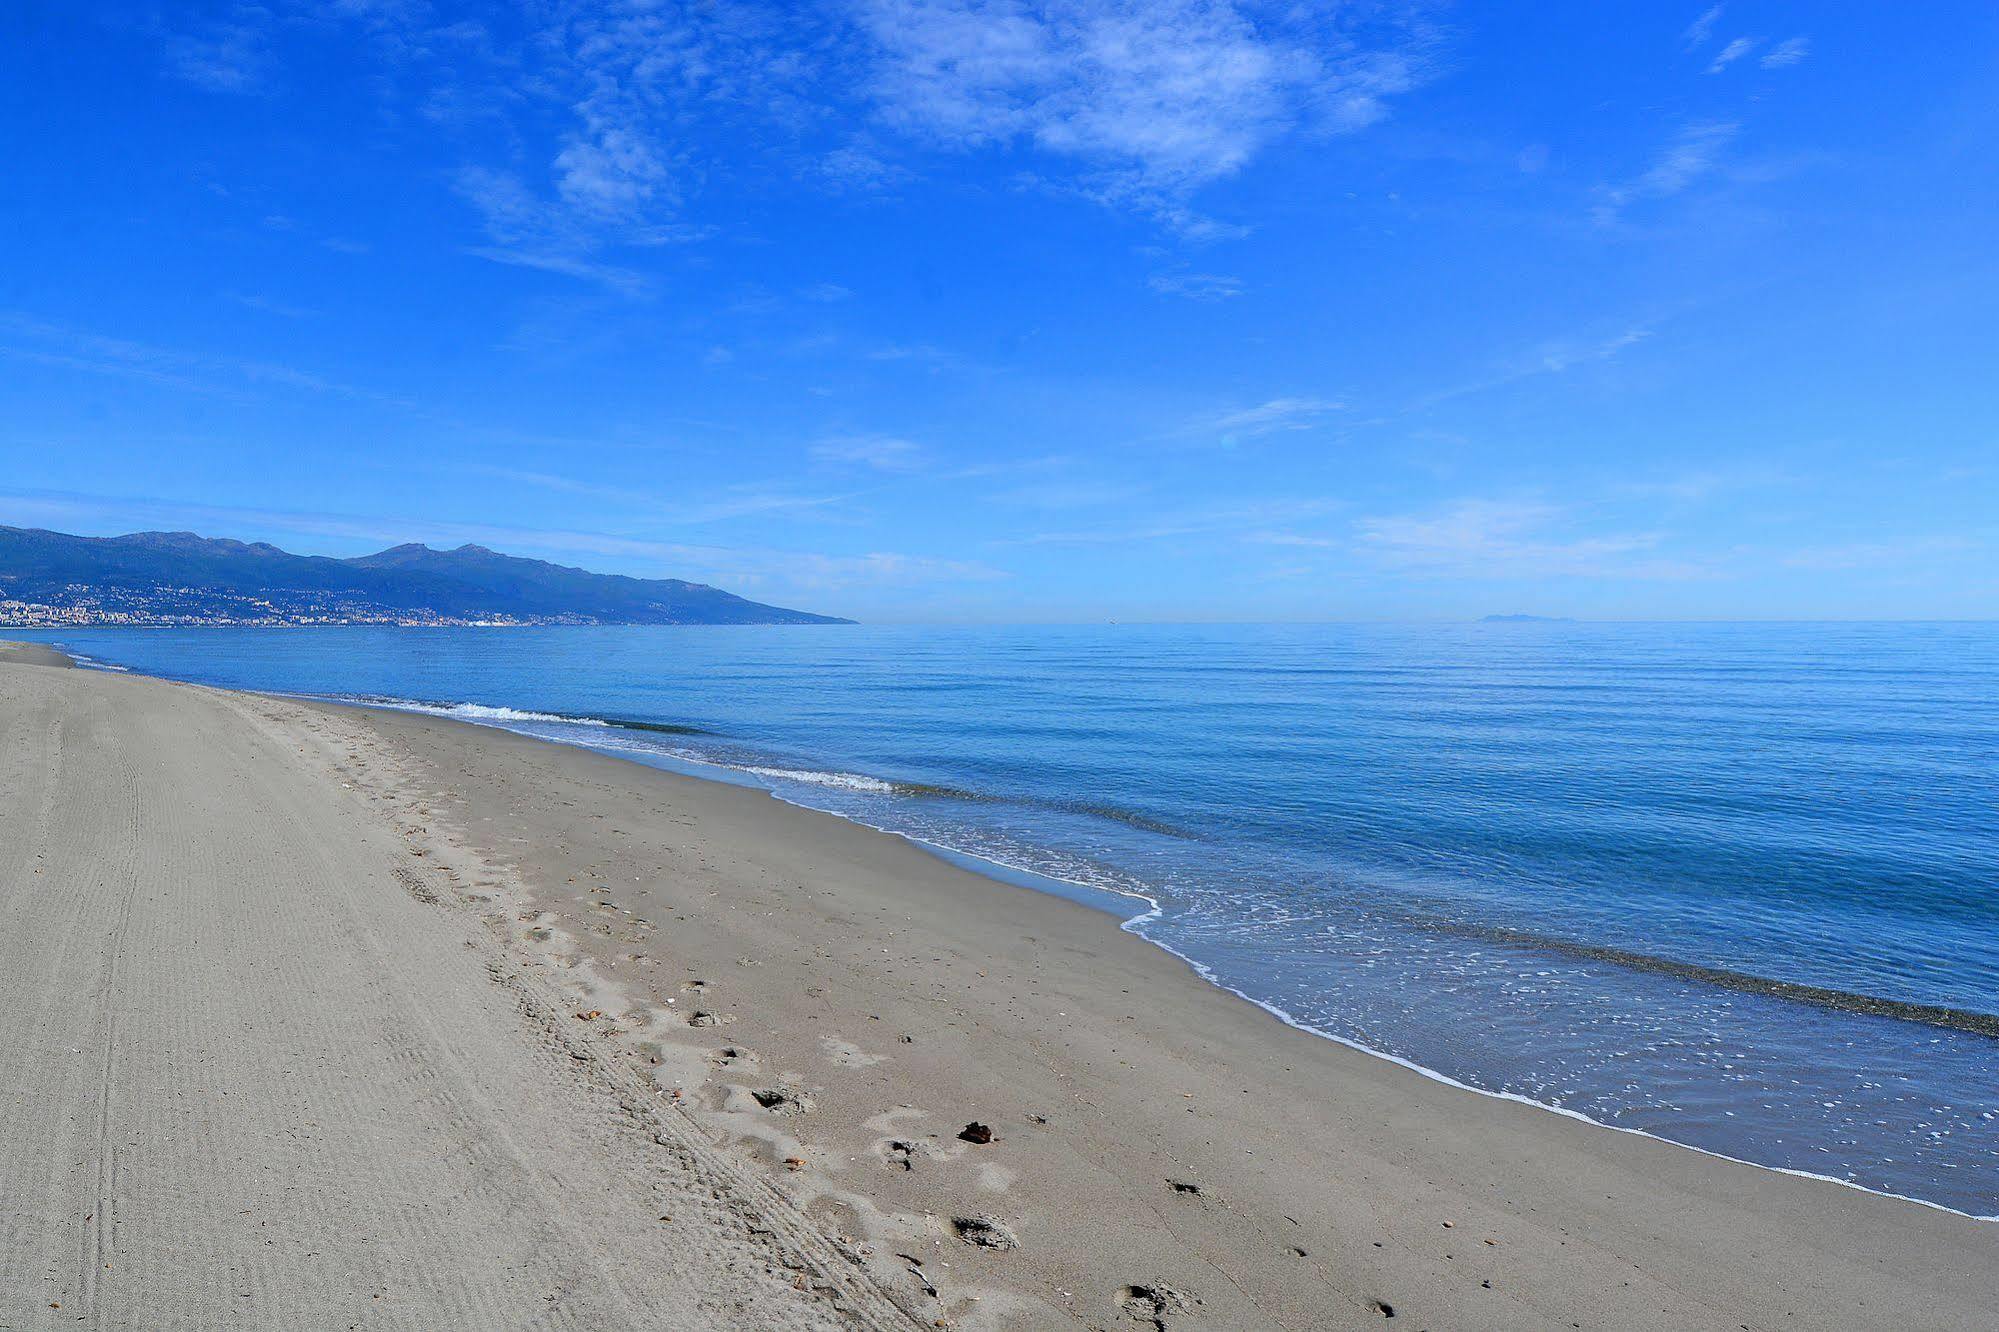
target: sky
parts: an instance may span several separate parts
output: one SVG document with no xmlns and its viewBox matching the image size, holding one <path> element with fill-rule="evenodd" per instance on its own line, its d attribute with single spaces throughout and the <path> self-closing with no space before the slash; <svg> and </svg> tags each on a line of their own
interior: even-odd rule
<svg viewBox="0 0 1999 1332">
<path fill-rule="evenodd" d="M 876 621 L 1425 620 L 1516 613 L 1619 619 L 1994 618 L 1999 599 L 1999 5 L 1248 2 L 1244 0 L 704 0 L 14 1 L 0 15 L 0 523 L 96 534 L 179 528 L 332 555 L 464 542 L 601 570 L 696 579 L 762 600 Z"/>
</svg>

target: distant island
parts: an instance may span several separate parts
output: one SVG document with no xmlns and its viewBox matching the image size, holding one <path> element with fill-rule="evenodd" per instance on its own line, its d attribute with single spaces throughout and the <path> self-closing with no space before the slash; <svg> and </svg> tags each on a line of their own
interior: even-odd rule
<svg viewBox="0 0 1999 1332">
<path fill-rule="evenodd" d="M 1515 614 L 1495 614 L 1483 616 L 1479 623 L 1575 623 L 1572 617 L 1554 617 L 1529 614 L 1513 613 Z"/>
<path fill-rule="evenodd" d="M 18 627 L 97 625 L 285 625 L 330 624 L 469 625 L 849 624 L 849 620 L 762 604 L 699 583 L 602 574 L 499 553 L 473 544 L 442 551 L 411 543 L 352 559 L 294 555 L 270 545 L 204 537 L 188 532 L 146 532 L 102 538 L 0 526 L 0 625 Z"/>
</svg>

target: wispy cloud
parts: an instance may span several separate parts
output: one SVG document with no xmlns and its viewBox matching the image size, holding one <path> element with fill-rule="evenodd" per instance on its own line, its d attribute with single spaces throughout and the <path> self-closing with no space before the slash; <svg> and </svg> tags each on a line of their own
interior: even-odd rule
<svg viewBox="0 0 1999 1332">
<path fill-rule="evenodd" d="M 540 252 L 496 246 L 471 246 L 464 249 L 466 255 L 491 262 L 595 282 L 627 295 L 637 296 L 651 290 L 651 284 L 645 276 L 629 268 L 596 262 L 556 252 Z"/>
<path fill-rule="evenodd" d="M 1220 274 L 1189 272 L 1156 273 L 1147 280 L 1152 289 L 1163 294 L 1176 295 L 1203 302 L 1216 302 L 1236 298 L 1244 293 L 1244 285 L 1239 278 Z"/>
<path fill-rule="evenodd" d="M 1350 543 L 1337 538 L 1286 531 L 1262 531 L 1248 534 L 1243 540 L 1253 544 L 1312 550 L 1339 549 L 1347 547 Z"/>
<path fill-rule="evenodd" d="M 1686 126 L 1661 152 L 1643 174 L 1625 184 L 1601 189 L 1594 215 L 1599 224 L 1615 223 L 1622 210 L 1633 201 L 1665 199 L 1679 194 L 1716 168 L 1722 153 L 1735 136 L 1739 126 L 1729 122 L 1702 122 Z"/>
<path fill-rule="evenodd" d="M 1802 36 L 1789 38 L 1779 43 L 1762 57 L 1760 64 L 1765 69 L 1778 69 L 1796 65 L 1808 57 L 1811 49 L 1810 39 Z"/>
<path fill-rule="evenodd" d="M 1688 562 L 1659 558 L 1651 554 L 1663 539 L 1656 533 L 1585 534 L 1562 530 L 1573 526 L 1571 514 L 1558 506 L 1536 501 L 1466 499 L 1427 512 L 1369 517 L 1355 525 L 1356 549 L 1382 565 L 1405 572 L 1457 578 L 1584 577 L 1679 579 L 1700 576 L 1701 570 Z"/>
<path fill-rule="evenodd" d="M 1200 420 L 1193 428 L 1201 433 L 1216 435 L 1225 446 L 1276 433 L 1309 430 L 1323 424 L 1326 417 L 1343 409 L 1343 403 L 1315 397 L 1278 397 L 1255 405 L 1223 412 Z"/>
<path fill-rule="evenodd" d="M 1750 53 L 1758 43 L 1758 38 L 1738 37 L 1727 43 L 1715 57 L 1708 67 L 1708 74 L 1720 74 L 1727 67 Z"/>
<path fill-rule="evenodd" d="M 1652 338 L 1654 331 L 1648 324 L 1632 324 L 1613 332 L 1596 331 L 1546 341 L 1505 359 L 1494 372 L 1430 395 L 1415 405 L 1427 407 L 1544 375 L 1561 375 L 1585 366 L 1608 362 Z"/>
<path fill-rule="evenodd" d="M 504 126 L 507 156 L 463 163 L 454 180 L 486 233 L 483 253 L 533 261 L 525 266 L 630 288 L 624 267 L 601 252 L 702 235 L 684 220 L 712 170 L 705 131 L 727 129 L 736 142 L 757 139 L 837 188 L 875 190 L 913 179 L 914 147 L 1023 152 L 1023 181 L 1149 215 L 1192 241 L 1246 234 L 1244 227 L 1197 212 L 1192 197 L 1205 186 L 1233 175 L 1288 134 L 1353 132 L 1383 119 L 1392 100 L 1431 77 L 1433 36 L 1401 7 L 1272 5 L 1253 0 L 848 0 L 822 7 L 747 0 L 716 4 L 553 0 L 511 7 L 511 22 L 446 21 L 430 4 L 315 0 L 303 15 L 281 5 L 241 4 L 231 25 L 174 33 L 166 58 L 181 77 L 218 88 L 252 89 L 270 77 L 272 42 L 288 25 L 346 23 L 367 35 L 418 113 L 440 127 Z"/>
<path fill-rule="evenodd" d="M 269 387 L 329 395 L 409 409 L 408 401 L 283 364 L 256 359 L 163 347 L 41 320 L 16 312 L 0 312 L 0 356 L 100 375 L 124 378 L 206 395 L 243 396 L 250 390 Z"/>
<path fill-rule="evenodd" d="M 1199 537 L 1240 540 L 1273 527 L 1317 519 L 1346 508 L 1346 502 L 1335 497 L 1256 499 L 1203 507 L 1165 511 L 1150 521 L 1034 533 L 992 543 L 1003 546 L 1126 544 Z"/>
<path fill-rule="evenodd" d="M 1893 541 L 1858 542 L 1798 549 L 1782 557 L 1781 562 L 1786 568 L 1815 571 L 1892 571 L 1926 563 L 1940 557 L 1956 557 L 1982 550 L 1982 544 L 1964 535 L 1922 537 Z"/>
<path fill-rule="evenodd" d="M 183 81 L 211 91 L 227 93 L 247 93 L 259 89 L 266 79 L 271 59 L 264 25 L 256 21 L 263 13 L 253 8 L 240 16 L 242 21 L 224 22 L 167 37 L 163 47 L 168 72 Z"/>
<path fill-rule="evenodd" d="M 707 234 L 701 229 L 654 222 L 644 223 L 646 202 L 651 197 L 637 181 L 614 179 L 615 171 L 601 164 L 575 169 L 585 174 L 563 178 L 556 199 L 535 193 L 517 173 L 482 167 L 461 168 L 452 179 L 459 194 L 476 209 L 493 244 L 466 247 L 466 254 L 491 261 L 599 283 L 630 296 L 650 289 L 645 277 L 631 268 L 594 257 L 608 240 L 651 244 L 697 240 Z"/>
<path fill-rule="evenodd" d="M 1534 353 L 1526 369 L 1532 373 L 1562 373 L 1578 365 L 1608 360 L 1650 338 L 1652 334 L 1650 327 L 1634 326 L 1606 338 L 1586 341 L 1548 344 Z"/>
<path fill-rule="evenodd" d="M 1711 37 L 1715 27 L 1724 12 L 1724 5 L 1716 4 L 1703 11 L 1682 34 L 1683 45 L 1690 50 L 1705 44 Z"/>
<path fill-rule="evenodd" d="M 539 489 L 593 499 L 643 513 L 654 525 L 693 526 L 773 513 L 827 509 L 853 497 L 848 494 L 822 494 L 751 484 L 729 487 L 700 496 L 662 495 L 634 485 L 588 480 L 529 469 L 476 464 L 465 467 L 465 471 Z"/>
<path fill-rule="evenodd" d="M 292 305 L 260 294 L 231 292 L 227 297 L 231 302 L 244 308 L 290 320 L 298 320 L 312 317 L 316 312 L 304 307 Z"/>
<path fill-rule="evenodd" d="M 852 435 L 829 438 L 814 444 L 809 452 L 815 460 L 824 463 L 862 466 L 885 472 L 913 472 L 923 467 L 927 459 L 926 452 L 920 445 L 903 438 L 879 435 Z"/>
</svg>

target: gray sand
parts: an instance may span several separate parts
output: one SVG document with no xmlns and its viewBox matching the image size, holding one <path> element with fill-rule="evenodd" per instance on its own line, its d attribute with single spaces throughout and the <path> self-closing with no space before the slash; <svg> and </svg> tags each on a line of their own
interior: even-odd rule
<svg viewBox="0 0 1999 1332">
<path fill-rule="evenodd" d="M 1999 1298 L 1999 1225 L 1713 1158 L 1458 1089 L 1276 1023 L 1089 909 L 956 870 L 903 841 L 737 789 L 453 722 L 240 696 L 125 677 L 0 668 L 0 998 L 7 1010 L 0 1326 L 214 1327 L 768 1327 L 894 1324 L 893 1299 L 917 1326 L 1136 1329 L 1368 1327 L 1495 1328 L 1989 1327 Z"/>
<path fill-rule="evenodd" d="M 907 1326 L 849 1261 L 611 1059 L 489 935 L 473 911 L 436 905 L 455 891 L 448 877 L 410 852 L 383 811 L 330 776 L 345 755 L 337 731 L 294 710 L 282 725 L 228 696 L 148 681 L 0 665 L 0 1088 L 0 1327 L 208 1328 L 799 1328 Z"/>
<path fill-rule="evenodd" d="M 0 641 L 0 664 L 22 664 L 70 669 L 75 664 L 70 657 L 41 643 L 16 641 Z"/>
</svg>

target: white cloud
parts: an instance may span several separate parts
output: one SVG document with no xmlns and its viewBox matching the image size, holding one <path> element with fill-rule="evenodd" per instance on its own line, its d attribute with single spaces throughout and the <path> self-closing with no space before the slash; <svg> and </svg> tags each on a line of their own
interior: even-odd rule
<svg viewBox="0 0 1999 1332">
<path fill-rule="evenodd" d="M 1239 541 L 1279 525 L 1315 520 L 1347 506 L 1341 499 L 1317 498 L 1258 499 L 1163 513 L 1149 523 L 1122 527 L 1103 526 L 1073 530 L 1033 533 L 992 543 L 1005 546 L 1125 544 L 1192 537 L 1220 537 Z"/>
<path fill-rule="evenodd" d="M 864 466 L 887 472 L 907 472 L 919 469 L 926 460 L 925 452 L 920 445 L 902 438 L 874 435 L 832 437 L 814 445 L 811 450 L 812 457 L 819 462 Z"/>
<path fill-rule="evenodd" d="M 296 306 L 256 293 L 230 292 L 226 298 L 243 308 L 292 320 L 299 320 L 313 317 L 314 311 L 304 307 Z"/>
<path fill-rule="evenodd" d="M 1420 80 L 1418 58 L 1408 51 L 1355 52 L 1344 37 L 1307 9 L 1280 11 L 1260 23 L 1228 0 L 1075 0 L 1039 4 L 1018 0 L 863 0 L 860 17 L 878 52 L 869 91 L 886 121 L 905 133 L 956 148 L 1028 144 L 1050 155 L 1079 161 L 1095 173 L 1090 190 L 1104 200 L 1137 204 L 1173 221 L 1193 189 L 1236 173 L 1272 140 L 1307 121 L 1334 130 L 1358 129 L 1384 116 L 1386 99 Z"/>
<path fill-rule="evenodd" d="M 1310 397 L 1280 397 L 1252 406 L 1222 413 L 1200 423 L 1200 429 L 1220 433 L 1225 443 L 1281 432 L 1308 430 L 1320 424 L 1327 415 L 1344 409 L 1340 402 Z"/>
<path fill-rule="evenodd" d="M 908 180 L 911 174 L 904 168 L 887 160 L 878 148 L 857 144 L 850 144 L 824 154 L 817 162 L 818 173 L 825 182 L 834 188 L 857 192 L 872 192 L 885 190 Z"/>
<path fill-rule="evenodd" d="M 1550 344 L 1537 351 L 1529 370 L 1535 372 L 1562 373 L 1580 364 L 1608 360 L 1651 337 L 1651 329 L 1643 327 L 1632 327 L 1611 337 L 1595 341 Z"/>
<path fill-rule="evenodd" d="M 1927 564 L 1936 558 L 1958 556 L 1981 550 L 1981 544 L 1965 536 L 1931 536 L 1898 541 L 1863 542 L 1798 549 L 1781 558 L 1784 567 L 1816 571 L 1890 571 Z"/>
<path fill-rule="evenodd" d="M 1593 213 L 1598 223 L 1613 223 L 1625 206 L 1638 199 L 1662 199 L 1677 195 L 1715 168 L 1725 147 L 1732 141 L 1739 127 L 1729 122 L 1702 122 L 1685 127 L 1640 176 L 1624 185 L 1600 189 L 1600 201 Z"/>
<path fill-rule="evenodd" d="M 1654 333 L 1648 325 L 1634 324 L 1608 336 L 1598 332 L 1551 340 L 1509 358 L 1490 375 L 1433 393 L 1419 404 L 1426 407 L 1540 376 L 1564 374 L 1576 368 L 1612 360 L 1649 339 Z"/>
<path fill-rule="evenodd" d="M 1235 298 L 1243 294 L 1244 288 L 1241 279 L 1226 275 L 1189 272 L 1156 273 L 1148 279 L 1148 284 L 1154 290 L 1163 294 L 1177 295 L 1202 302 L 1216 302 Z"/>
<path fill-rule="evenodd" d="M 1724 11 L 1724 5 L 1716 4 L 1701 13 L 1682 35 L 1683 44 L 1690 50 L 1706 43 L 1712 35 L 1714 28 Z"/>
<path fill-rule="evenodd" d="M 200 32 L 171 36 L 164 44 L 167 71 L 183 81 L 211 91 L 238 93 L 255 91 L 265 83 L 271 59 L 262 25 L 242 22 L 215 26 Z"/>
<path fill-rule="evenodd" d="M 1284 531 L 1264 531 L 1250 534 L 1243 539 L 1254 544 L 1303 549 L 1339 549 L 1349 544 L 1338 539 Z"/>
<path fill-rule="evenodd" d="M 553 161 L 557 193 L 566 204 L 594 220 L 622 222 L 643 216 L 649 207 L 678 201 L 668 171 L 655 146 L 632 127 L 609 123 L 595 126 L 587 134 L 573 137 Z"/>
<path fill-rule="evenodd" d="M 1358 522 L 1355 532 L 1358 550 L 1385 566 L 1414 573 L 1467 578 L 1560 577 L 1604 577 L 1675 579 L 1700 576 L 1700 570 L 1689 564 L 1648 555 L 1663 539 L 1654 533 L 1568 534 L 1557 530 L 1570 515 L 1559 507 L 1535 501 L 1467 499 L 1425 513 L 1369 517 Z"/>
<path fill-rule="evenodd" d="M 639 295 L 650 287 L 644 276 L 628 268 L 598 263 L 557 252 L 540 252 L 496 246 L 475 246 L 465 248 L 465 254 L 492 262 L 596 282 L 629 295 Z"/>
<path fill-rule="evenodd" d="M 412 405 L 402 398 L 343 383 L 286 365 L 255 359 L 161 347 L 49 322 L 15 312 L 0 312 L 0 356 L 98 375 L 123 378 L 187 392 L 224 397 L 245 397 L 246 391 L 271 387 L 334 396 L 408 410 Z"/>
<path fill-rule="evenodd" d="M 1731 64 L 1750 53 L 1758 43 L 1758 39 L 1743 37 L 1732 40 L 1724 46 L 1711 63 L 1708 69 L 1709 74 L 1718 74 Z"/>
<path fill-rule="evenodd" d="M 1802 35 L 1783 40 L 1764 55 L 1760 63 L 1764 69 L 1786 68 L 1801 62 L 1809 55 L 1811 47 L 1810 40 Z"/>
<path fill-rule="evenodd" d="M 365 36 L 422 117 L 508 146 L 507 155 L 464 165 L 454 177 L 496 251 L 537 260 L 532 266 L 596 281 L 620 271 L 600 261 L 610 248 L 688 238 L 678 219 L 714 168 L 701 147 L 713 136 L 756 147 L 838 189 L 879 190 L 911 178 L 909 144 L 1035 150 L 1020 182 L 1142 212 L 1194 242 L 1241 236 L 1245 228 L 1200 213 L 1189 202 L 1198 189 L 1236 173 L 1280 137 L 1300 131 L 1351 132 L 1381 120 L 1391 99 L 1428 77 L 1428 32 L 1398 7 L 1318 6 L 1249 0 L 837 0 L 825 5 L 786 5 L 773 0 L 534 0 L 507 22 L 447 22 L 420 0 L 269 0 L 239 8 L 240 25 L 189 31 L 166 44 L 169 64 L 184 78 L 226 89 L 263 82 L 276 42 L 340 23 Z"/>
</svg>

